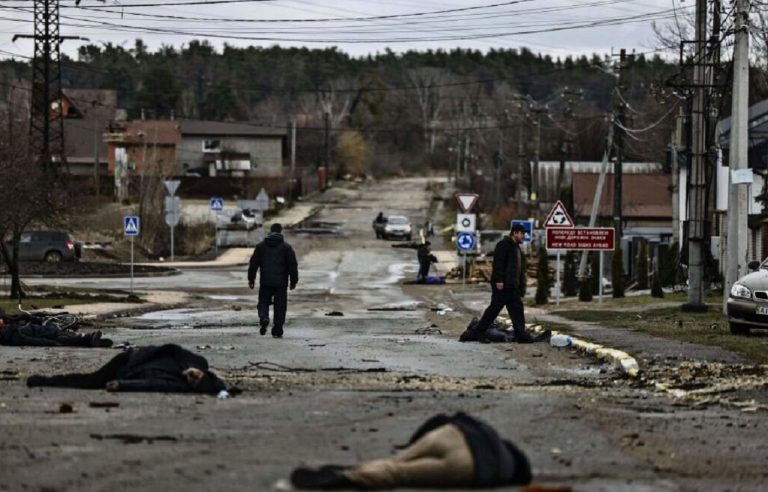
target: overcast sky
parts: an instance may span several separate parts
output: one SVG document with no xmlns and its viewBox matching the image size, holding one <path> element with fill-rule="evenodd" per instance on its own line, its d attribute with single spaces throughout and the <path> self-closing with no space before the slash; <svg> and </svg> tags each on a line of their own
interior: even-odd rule
<svg viewBox="0 0 768 492">
<path fill-rule="evenodd" d="M 72 0 L 61 0 L 61 34 L 88 37 L 91 43 L 116 43 L 131 47 L 136 38 L 142 38 L 153 51 L 164 44 L 179 47 L 194 39 L 206 39 L 219 49 L 226 43 L 237 46 L 291 46 L 324 47 L 332 46 L 356 56 L 379 52 L 389 49 L 396 52 L 457 47 L 479 49 L 527 47 L 533 51 L 559 56 L 570 54 L 608 54 L 620 48 L 648 52 L 656 47 L 651 21 L 673 22 L 674 10 L 682 15 L 693 7 L 693 1 L 667 0 L 269 0 L 213 0 L 214 4 L 190 5 L 204 0 L 107 0 L 103 3 L 93 0 L 82 0 L 79 9 Z M 13 34 L 32 34 L 32 0 L 0 0 L 0 56 L 32 56 L 32 41 L 23 39 L 12 42 Z M 72 56 L 84 41 L 65 41 L 63 49 Z"/>
</svg>

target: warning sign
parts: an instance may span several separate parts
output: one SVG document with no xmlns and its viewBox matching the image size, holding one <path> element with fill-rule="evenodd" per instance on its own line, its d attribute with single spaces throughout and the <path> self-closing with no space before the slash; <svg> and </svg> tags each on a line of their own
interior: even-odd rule
<svg viewBox="0 0 768 492">
<path fill-rule="evenodd" d="M 558 200 L 553 207 L 548 216 L 544 224 L 545 228 L 555 227 L 564 228 L 572 228 L 575 226 L 573 221 L 562 202 Z"/>
</svg>

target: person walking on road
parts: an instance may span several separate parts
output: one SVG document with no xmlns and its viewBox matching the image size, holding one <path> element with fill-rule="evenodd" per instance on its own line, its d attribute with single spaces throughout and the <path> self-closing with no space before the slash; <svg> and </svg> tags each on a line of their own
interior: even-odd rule
<svg viewBox="0 0 768 492">
<path fill-rule="evenodd" d="M 526 283 L 526 259 L 519 245 L 524 241 L 525 230 L 521 224 L 514 224 L 511 229 L 510 235 L 504 237 L 495 247 L 492 266 L 491 282 L 492 295 L 490 304 L 473 330 L 477 334 L 481 334 L 490 327 L 505 306 L 511 318 L 516 342 L 521 343 L 530 343 L 536 340 L 525 331 L 524 309 L 522 299 L 525 295 Z"/>
<path fill-rule="evenodd" d="M 269 315 L 269 305 L 274 303 L 274 321 L 271 332 L 272 336 L 276 338 L 282 337 L 287 308 L 287 289 L 294 290 L 298 282 L 298 267 L 295 253 L 292 247 L 284 241 L 281 224 L 275 223 L 270 228 L 270 232 L 265 239 L 256 246 L 250 260 L 248 272 L 248 285 L 250 289 L 254 288 L 256 274 L 261 269 L 257 308 L 260 322 L 260 334 L 265 335 L 270 322 Z"/>
</svg>

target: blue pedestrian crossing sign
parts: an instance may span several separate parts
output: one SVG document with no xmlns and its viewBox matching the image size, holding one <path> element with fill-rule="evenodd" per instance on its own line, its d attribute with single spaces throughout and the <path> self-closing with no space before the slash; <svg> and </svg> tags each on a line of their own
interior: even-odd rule
<svg viewBox="0 0 768 492">
<path fill-rule="evenodd" d="M 137 216 L 124 216 L 124 235 L 129 236 L 138 236 L 140 233 L 140 218 Z"/>
<path fill-rule="evenodd" d="M 210 200 L 210 207 L 212 211 L 222 211 L 224 207 L 224 202 L 223 198 L 217 197 L 212 197 Z"/>
<path fill-rule="evenodd" d="M 523 226 L 525 229 L 525 234 L 523 242 L 526 243 L 532 243 L 533 224 L 533 220 L 512 220 L 510 226 L 512 227 L 518 224 Z"/>
<path fill-rule="evenodd" d="M 461 232 L 457 235 L 456 244 L 458 248 L 461 252 L 466 252 L 470 251 L 474 249 L 476 245 L 476 239 L 474 233 L 466 232 Z"/>
</svg>

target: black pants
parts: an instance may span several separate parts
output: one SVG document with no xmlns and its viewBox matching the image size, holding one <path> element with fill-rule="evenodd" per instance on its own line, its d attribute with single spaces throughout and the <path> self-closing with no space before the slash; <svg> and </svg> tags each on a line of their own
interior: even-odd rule
<svg viewBox="0 0 768 492">
<path fill-rule="evenodd" d="M 427 261 L 421 261 L 419 266 L 419 270 L 417 275 L 417 279 L 424 279 L 429 273 L 431 262 Z"/>
<path fill-rule="evenodd" d="M 274 304 L 274 311 L 273 330 L 281 331 L 285 322 L 287 309 L 287 287 L 276 287 L 260 286 L 259 290 L 257 310 L 260 319 L 269 319 L 269 308 L 270 304 Z"/>
<path fill-rule="evenodd" d="M 516 288 L 497 290 L 492 284 L 492 296 L 491 303 L 486 309 L 475 328 L 476 333 L 481 333 L 485 331 L 496 318 L 505 306 L 512 322 L 515 335 L 517 339 L 527 338 L 528 336 L 525 330 L 525 326 L 524 309 L 520 289 Z"/>
<path fill-rule="evenodd" d="M 131 354 L 130 350 L 119 354 L 106 363 L 103 367 L 92 373 L 78 373 L 52 376 L 48 377 L 35 375 L 30 377 L 27 382 L 28 386 L 48 386 L 87 389 L 100 389 L 105 387 L 108 382 L 117 379 L 117 375 L 119 370 L 128 363 Z"/>
</svg>

